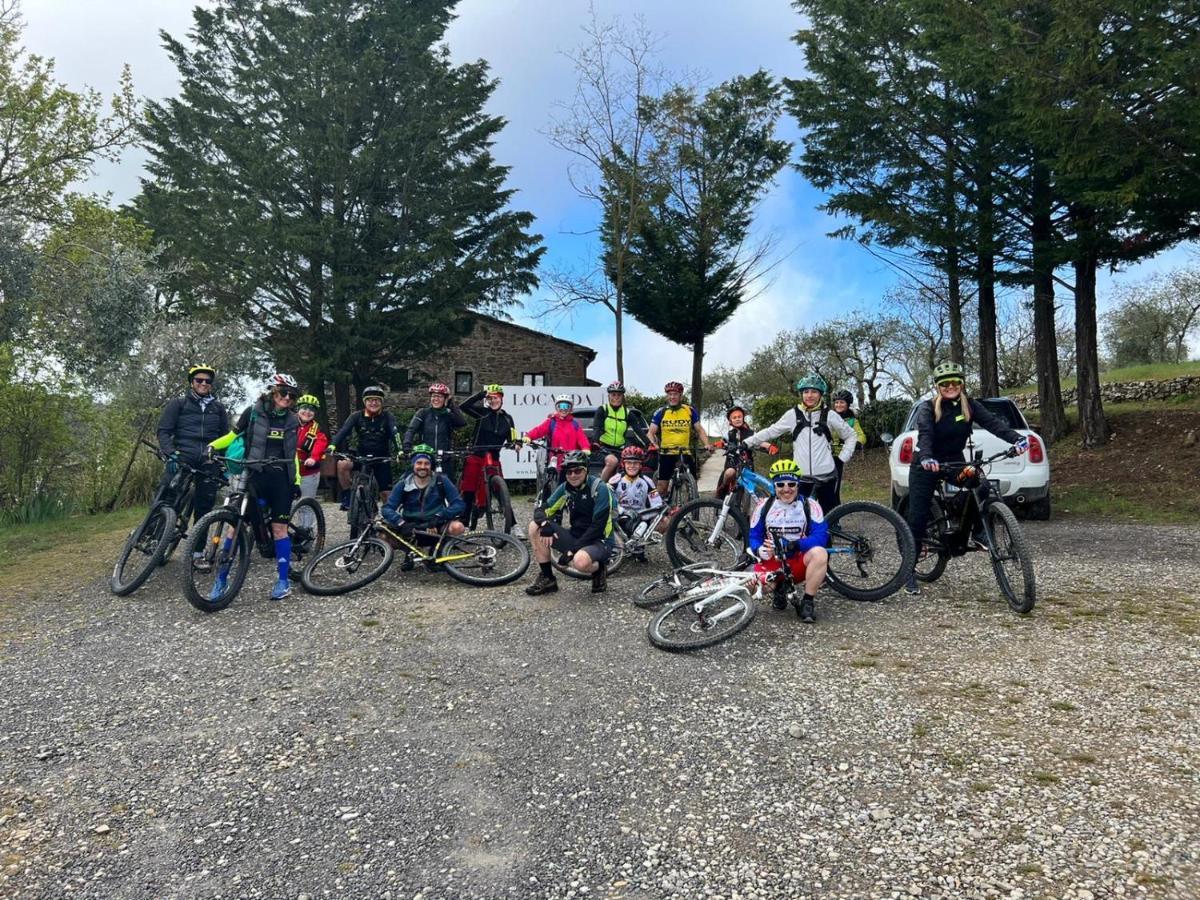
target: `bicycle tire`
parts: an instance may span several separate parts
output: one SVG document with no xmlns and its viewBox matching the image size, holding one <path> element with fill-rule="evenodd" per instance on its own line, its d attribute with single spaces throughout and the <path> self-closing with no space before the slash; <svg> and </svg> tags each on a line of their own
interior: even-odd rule
<svg viewBox="0 0 1200 900">
<path fill-rule="evenodd" d="M 333 596 L 347 593 L 370 584 L 386 572 L 394 560 L 394 548 L 390 543 L 375 537 L 366 537 L 317 552 L 301 573 L 301 583 L 307 593 L 318 596 Z M 347 580 L 334 583 L 329 579 L 335 575 L 348 575 Z"/>
<path fill-rule="evenodd" d="M 671 563 L 676 568 L 703 562 L 711 563 L 714 568 L 732 568 L 741 558 L 747 545 L 749 530 L 748 522 L 735 505 L 731 504 L 717 547 L 710 548 L 709 556 L 701 556 L 724 503 L 723 499 L 707 498 L 695 500 L 681 507 L 672 518 L 664 537 L 664 544 Z"/>
<path fill-rule="evenodd" d="M 706 629 L 700 617 L 692 608 L 699 601 L 694 598 L 678 600 L 657 613 L 647 625 L 647 635 L 652 645 L 670 652 L 680 652 L 700 649 L 714 645 L 730 638 L 746 628 L 755 617 L 758 604 L 743 593 L 729 595 L 730 603 L 727 609 L 738 603 L 741 607 L 737 615 Z"/>
<path fill-rule="evenodd" d="M 288 525 L 289 537 L 292 541 L 292 559 L 299 563 L 307 555 L 319 553 L 324 549 L 326 534 L 326 524 L 323 510 L 319 502 L 314 497 L 299 498 L 292 507 Z M 313 525 L 304 525 L 305 518 L 298 519 L 298 514 L 307 510 L 312 517 Z M 304 533 L 311 530 L 312 534 Z"/>
<path fill-rule="evenodd" d="M 853 553 L 830 552 L 827 580 L 835 590 L 850 599 L 871 602 L 881 600 L 895 593 L 902 585 L 915 560 L 915 545 L 906 521 L 887 506 L 869 501 L 855 501 L 839 505 L 825 516 L 829 528 L 831 548 L 842 545 L 853 548 Z M 881 571 L 878 576 L 879 583 L 867 587 L 868 567 L 877 563 Z M 879 524 L 871 524 L 872 517 L 879 519 Z M 844 527 L 843 521 L 856 517 Z"/>
<path fill-rule="evenodd" d="M 354 490 L 351 496 L 351 503 L 348 518 L 350 529 L 350 538 L 356 538 L 361 535 L 374 519 L 377 511 L 377 501 L 373 503 L 369 496 L 370 488 L 360 483 Z"/>
<path fill-rule="evenodd" d="M 527 545 L 511 535 L 494 531 L 484 531 L 448 538 L 442 545 L 438 557 L 447 573 L 460 582 L 475 586 L 497 586 L 507 584 L 523 576 L 530 565 L 530 553 Z M 469 558 L 449 560 L 445 557 L 468 553 Z"/>
<path fill-rule="evenodd" d="M 1036 604 L 1036 583 L 1031 554 L 1024 536 L 1011 509 L 1001 503 L 995 503 L 989 507 L 987 513 L 992 535 L 992 545 L 989 552 L 997 582 L 1011 609 L 1018 614 L 1028 614 Z M 1013 576 L 1019 572 L 1022 580 L 1021 586 L 1014 584 Z M 1017 564 L 1007 568 L 1002 564 L 1006 558 Z M 1006 535 L 1005 547 L 1001 548 L 1000 532 Z"/>
<path fill-rule="evenodd" d="M 244 582 L 251 560 L 252 543 L 248 524 L 232 509 L 220 508 L 211 511 L 199 520 L 189 533 L 181 581 L 186 598 L 194 608 L 209 613 L 226 609 L 236 597 Z M 205 589 L 206 576 L 219 572 L 223 566 L 227 570 L 226 589 L 214 600 L 210 591 Z M 196 553 L 212 567 L 208 572 L 196 568 Z M 232 543 L 226 546 L 224 535 L 225 527 L 233 527 L 235 531 Z M 197 584 L 197 576 L 204 576 Z"/>
<path fill-rule="evenodd" d="M 945 572 L 950 556 L 946 549 L 929 550 L 923 559 L 919 558 L 914 563 L 914 575 L 917 580 L 926 583 L 934 583 Z M 926 539 L 935 541 L 944 548 L 946 534 L 945 521 L 945 513 L 940 503 L 936 498 L 931 498 L 929 520 L 926 530 Z"/>
<path fill-rule="evenodd" d="M 159 566 L 159 560 L 175 532 L 176 518 L 175 510 L 167 503 L 158 503 L 150 509 L 138 527 L 131 531 L 123 547 L 110 577 L 110 588 L 116 596 L 126 596 L 139 588 Z M 125 577 L 126 567 L 132 560 L 136 571 L 129 577 Z"/>
<path fill-rule="evenodd" d="M 635 607 L 646 609 L 653 609 L 673 600 L 680 594 L 684 587 L 675 583 L 673 576 L 669 574 L 656 579 L 645 586 L 631 601 Z"/>
<path fill-rule="evenodd" d="M 181 503 L 175 504 L 176 518 L 174 534 L 164 550 L 160 555 L 159 566 L 165 566 L 187 534 L 187 525 L 192 515 L 194 509 L 195 491 L 193 478 L 193 482 L 185 493 Z"/>
<path fill-rule="evenodd" d="M 493 475 L 489 480 L 490 498 L 487 510 L 487 530 L 498 530 L 511 535 L 516 523 L 516 519 L 506 483 L 500 475 Z M 496 528 L 492 518 L 494 514 L 499 516 L 501 528 Z M 493 505 L 496 509 L 493 514 Z"/>
</svg>

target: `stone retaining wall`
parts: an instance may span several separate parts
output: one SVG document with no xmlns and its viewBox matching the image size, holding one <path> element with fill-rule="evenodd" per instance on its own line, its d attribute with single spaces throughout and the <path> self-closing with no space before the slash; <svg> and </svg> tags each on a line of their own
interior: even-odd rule
<svg viewBox="0 0 1200 900">
<path fill-rule="evenodd" d="M 1180 395 L 1200 393 L 1200 375 L 1180 377 L 1165 380 L 1101 383 L 1101 400 L 1106 403 L 1123 402 L 1135 402 L 1153 400 L 1166 400 Z M 1033 409 L 1039 406 L 1037 393 L 1009 395 L 1020 409 Z M 1073 405 L 1076 401 L 1077 389 L 1073 387 L 1061 392 L 1064 405 Z"/>
</svg>

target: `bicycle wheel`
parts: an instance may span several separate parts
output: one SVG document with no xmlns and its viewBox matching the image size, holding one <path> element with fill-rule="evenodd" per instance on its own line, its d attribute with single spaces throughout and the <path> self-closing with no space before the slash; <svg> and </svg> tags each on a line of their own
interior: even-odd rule
<svg viewBox="0 0 1200 900">
<path fill-rule="evenodd" d="M 368 525 L 374 520 L 377 510 L 377 500 L 372 496 L 370 486 L 360 483 L 353 490 L 348 518 L 351 538 L 356 538 L 365 531 Z"/>
<path fill-rule="evenodd" d="M 189 522 L 192 516 L 194 508 L 195 488 L 193 482 L 179 502 L 174 505 L 176 516 L 175 526 L 171 537 L 159 558 L 159 565 L 164 567 L 174 554 L 178 546 L 186 536 Z"/>
<path fill-rule="evenodd" d="M 828 580 L 833 588 L 848 598 L 861 601 L 877 601 L 893 594 L 902 584 L 913 565 L 915 553 L 912 535 L 905 520 L 888 507 L 869 501 L 856 501 L 840 505 L 825 516 L 830 535 Z"/>
<path fill-rule="evenodd" d="M 673 488 L 671 501 L 673 506 L 682 506 L 697 500 L 699 496 L 697 484 L 691 471 L 685 460 L 681 458 L 676 469 L 679 473 L 678 480 Z"/>
<path fill-rule="evenodd" d="M 302 572 L 301 581 L 304 588 L 310 595 L 329 596 L 343 594 L 367 585 L 382 576 L 394 560 L 394 548 L 387 542 L 375 537 L 365 537 L 347 543 L 317 552 Z"/>
<path fill-rule="evenodd" d="M 916 548 L 918 556 L 914 566 L 914 575 L 917 580 L 928 583 L 935 582 L 944 573 L 950 557 L 945 547 L 946 537 L 946 515 L 938 499 L 932 498 L 930 506 L 929 523 L 926 529 L 926 549 L 924 557 L 920 556 L 921 548 Z"/>
<path fill-rule="evenodd" d="M 689 598 L 676 601 L 655 615 L 647 626 L 647 635 L 653 645 L 665 650 L 675 652 L 704 648 L 726 640 L 746 628 L 756 615 L 758 605 L 743 590 L 704 606 L 702 612 L 696 612 L 696 605 L 705 601 Z"/>
<path fill-rule="evenodd" d="M 987 514 L 992 536 L 991 559 L 996 579 L 1010 607 L 1014 612 L 1025 614 L 1031 611 L 1036 601 L 1036 585 L 1031 553 L 1013 512 L 1006 506 L 997 502 L 988 508 Z"/>
<path fill-rule="evenodd" d="M 118 597 L 130 594 L 143 584 L 158 566 L 160 557 L 170 542 L 175 531 L 176 517 L 175 510 L 164 502 L 154 506 L 137 528 L 130 533 L 114 567 L 110 580 L 110 588 Z"/>
<path fill-rule="evenodd" d="M 476 586 L 497 586 L 509 583 L 521 577 L 527 571 L 530 561 L 530 553 L 525 543 L 510 535 L 494 531 L 483 531 L 447 539 L 442 546 L 437 559 L 452 577 L 464 583 Z"/>
<path fill-rule="evenodd" d="M 251 540 L 249 527 L 233 509 L 219 508 L 205 515 L 192 529 L 187 540 L 182 579 L 184 592 L 190 604 L 203 612 L 214 612 L 226 608 L 238 594 L 247 574 L 251 559 Z"/>
<path fill-rule="evenodd" d="M 667 574 L 647 584 L 631 601 L 635 606 L 645 609 L 649 609 L 658 607 L 677 598 L 685 586 L 677 584 L 672 574 Z"/>
<path fill-rule="evenodd" d="M 697 563 L 706 563 L 717 569 L 728 569 L 736 565 L 744 554 L 749 532 L 748 521 L 732 503 L 722 522 L 724 500 L 703 499 L 693 501 L 681 507 L 671 520 L 664 538 L 664 543 L 672 565 L 677 568 Z"/>
<path fill-rule="evenodd" d="M 293 504 L 288 526 L 288 530 L 292 543 L 292 558 L 297 562 L 301 562 L 306 555 L 318 553 L 324 548 L 326 532 L 325 517 L 320 503 L 314 498 L 301 498 Z"/>
<path fill-rule="evenodd" d="M 516 520 L 506 483 L 500 475 L 494 475 L 489 479 L 490 497 L 486 512 L 487 530 L 498 530 L 510 535 L 516 525 Z"/>
</svg>

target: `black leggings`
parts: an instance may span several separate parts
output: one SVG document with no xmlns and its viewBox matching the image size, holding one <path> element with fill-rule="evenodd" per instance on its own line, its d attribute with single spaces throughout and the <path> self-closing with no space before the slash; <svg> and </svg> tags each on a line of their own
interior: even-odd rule
<svg viewBox="0 0 1200 900">
<path fill-rule="evenodd" d="M 906 520 L 912 533 L 918 549 L 924 537 L 929 521 L 931 503 L 939 477 L 937 473 L 927 471 L 918 465 L 912 465 L 909 471 L 909 484 L 908 503 L 906 511 Z"/>
</svg>

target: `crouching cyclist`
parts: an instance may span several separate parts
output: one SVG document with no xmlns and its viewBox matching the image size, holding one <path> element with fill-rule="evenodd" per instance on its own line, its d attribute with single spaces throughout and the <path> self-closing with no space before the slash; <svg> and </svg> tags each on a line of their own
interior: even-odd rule
<svg viewBox="0 0 1200 900">
<path fill-rule="evenodd" d="M 563 480 L 542 506 L 535 507 L 528 531 L 529 538 L 540 572 L 534 583 L 525 589 L 530 596 L 556 592 L 558 588 L 550 563 L 552 549 L 560 552 L 578 572 L 592 574 L 592 593 L 600 593 L 606 591 L 606 565 L 614 547 L 612 494 L 607 485 L 597 477 L 588 474 L 589 454 L 577 449 L 566 454 L 562 464 Z M 569 529 L 551 520 L 564 508 L 568 509 L 571 523 Z"/>
<path fill-rule="evenodd" d="M 643 472 L 645 453 L 639 446 L 629 446 L 621 451 L 622 472 L 615 475 L 607 482 L 617 505 L 618 520 L 626 532 L 642 537 L 648 529 L 648 523 L 644 521 L 639 522 L 643 515 L 660 508 L 663 502 L 657 490 L 654 480 Z M 663 516 L 656 529 L 661 533 L 666 531 L 670 520 L 670 516 Z M 635 558 L 645 561 L 644 551 L 640 550 L 634 553 Z"/>
<path fill-rule="evenodd" d="M 451 480 L 445 476 L 433 472 L 433 448 L 424 444 L 417 444 L 410 455 L 411 471 L 402 475 L 391 492 L 382 512 L 383 518 L 403 536 L 410 539 L 417 530 L 441 530 L 444 526 L 450 535 L 460 535 L 466 530 L 460 520 L 466 510 L 464 501 Z M 408 570 L 413 567 L 412 559 L 406 557 L 401 569 Z"/>
<path fill-rule="evenodd" d="M 818 502 L 802 493 L 801 469 L 793 459 L 781 459 L 771 466 L 770 472 L 776 495 L 760 500 L 753 513 L 749 537 L 750 553 L 759 560 L 754 567 L 755 572 L 766 574 L 777 572 L 787 564 L 793 584 L 803 584 L 803 594 L 800 600 L 796 600 L 794 592 L 789 595 L 787 584 L 782 578 L 775 581 L 773 604 L 777 610 L 785 610 L 790 599 L 802 621 L 810 624 L 815 622 L 814 599 L 825 579 L 828 566 L 827 543 L 828 531 L 823 512 Z"/>
</svg>

